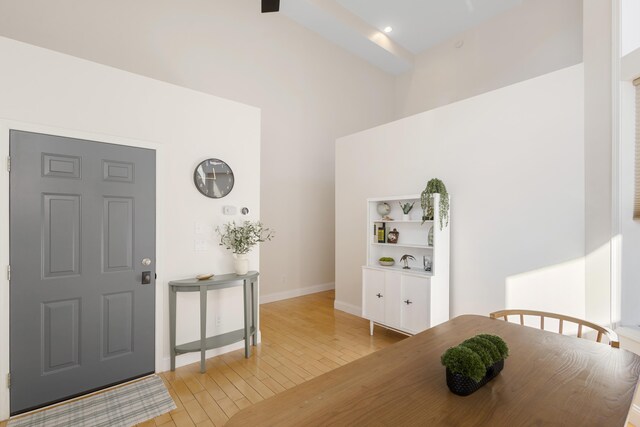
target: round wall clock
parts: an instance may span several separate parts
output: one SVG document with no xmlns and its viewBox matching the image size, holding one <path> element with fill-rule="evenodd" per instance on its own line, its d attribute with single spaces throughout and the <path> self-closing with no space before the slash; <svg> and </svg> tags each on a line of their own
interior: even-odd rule
<svg viewBox="0 0 640 427">
<path fill-rule="evenodd" d="M 200 193 L 207 197 L 214 198 L 221 198 L 230 193 L 234 185 L 234 175 L 232 169 L 222 160 L 213 158 L 202 161 L 197 167 L 194 172 L 194 182 L 196 187 Z"/>
</svg>

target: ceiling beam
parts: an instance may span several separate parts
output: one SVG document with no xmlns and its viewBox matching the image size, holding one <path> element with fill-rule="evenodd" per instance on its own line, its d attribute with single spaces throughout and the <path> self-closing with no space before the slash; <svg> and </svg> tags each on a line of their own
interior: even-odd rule
<svg viewBox="0 0 640 427">
<path fill-rule="evenodd" d="M 413 66 L 414 57 L 412 53 L 392 40 L 384 33 L 366 22 L 343 7 L 334 0 L 282 0 L 281 12 L 308 28 L 391 74 L 398 75 L 410 70 Z"/>
</svg>

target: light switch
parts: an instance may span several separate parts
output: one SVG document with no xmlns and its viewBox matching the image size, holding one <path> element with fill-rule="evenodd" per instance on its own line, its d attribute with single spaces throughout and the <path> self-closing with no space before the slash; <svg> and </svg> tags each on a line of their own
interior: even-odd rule
<svg viewBox="0 0 640 427">
<path fill-rule="evenodd" d="M 223 206 L 223 214 L 226 215 L 236 215 L 237 209 L 235 206 Z"/>
<path fill-rule="evenodd" d="M 205 240 L 200 239 L 196 239 L 194 242 L 194 250 L 197 252 L 201 252 L 209 250 L 209 245 L 207 241 Z"/>
<path fill-rule="evenodd" d="M 194 226 L 194 233 L 197 235 L 201 235 L 208 234 L 212 233 L 212 226 L 206 223 L 198 222 L 196 222 Z"/>
</svg>

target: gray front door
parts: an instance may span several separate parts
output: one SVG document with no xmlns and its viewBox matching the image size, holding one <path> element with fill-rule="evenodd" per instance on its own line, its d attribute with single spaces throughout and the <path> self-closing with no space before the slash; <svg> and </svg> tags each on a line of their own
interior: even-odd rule
<svg viewBox="0 0 640 427">
<path fill-rule="evenodd" d="M 155 299 L 155 152 L 150 150 L 12 130 L 10 136 L 11 171 L 10 176 L 10 321 L 11 413 L 15 414 L 154 372 Z M 142 284 L 141 275 L 150 271 L 150 284 Z M 150 259 L 150 266 L 143 265 L 143 259 Z"/>
</svg>

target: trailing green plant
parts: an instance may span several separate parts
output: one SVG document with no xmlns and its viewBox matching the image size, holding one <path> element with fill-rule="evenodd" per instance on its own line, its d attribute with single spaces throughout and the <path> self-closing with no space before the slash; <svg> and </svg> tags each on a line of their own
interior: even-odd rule
<svg viewBox="0 0 640 427">
<path fill-rule="evenodd" d="M 442 230 L 444 226 L 447 226 L 449 222 L 449 196 L 446 187 L 442 181 L 438 178 L 434 178 L 429 180 L 425 188 L 421 194 L 421 206 L 423 210 L 423 223 L 429 219 L 434 219 L 433 194 L 439 194 L 439 217 L 440 229 Z"/>
<path fill-rule="evenodd" d="M 415 203 L 416 202 L 411 203 L 411 204 L 407 202 L 408 203 L 401 204 L 403 203 L 399 203 L 400 206 L 402 210 L 405 215 L 409 214 L 409 213 L 412 209 Z"/>
<path fill-rule="evenodd" d="M 247 254 L 253 247 L 259 243 L 271 240 L 274 235 L 274 231 L 268 228 L 265 228 L 261 222 L 244 221 L 241 225 L 236 225 L 235 221 L 224 224 L 222 228 L 216 226 L 216 231 L 220 237 L 220 246 L 224 246 L 235 254 Z"/>
<path fill-rule="evenodd" d="M 441 357 L 441 363 L 452 372 L 468 377 L 478 382 L 485 376 L 489 367 L 500 361 L 508 357 L 509 352 L 507 344 L 498 336 L 486 334 L 481 334 L 464 341 L 460 345 L 448 349 Z"/>
<path fill-rule="evenodd" d="M 390 257 L 382 257 L 378 259 L 380 260 L 378 261 L 385 262 L 395 262 L 394 258 Z"/>
<path fill-rule="evenodd" d="M 464 346 L 459 345 L 448 349 L 441 357 L 441 363 L 449 369 L 452 373 L 456 373 L 470 378 L 477 382 L 479 382 L 486 375 L 486 367 L 481 357 L 474 351 Z"/>
</svg>

